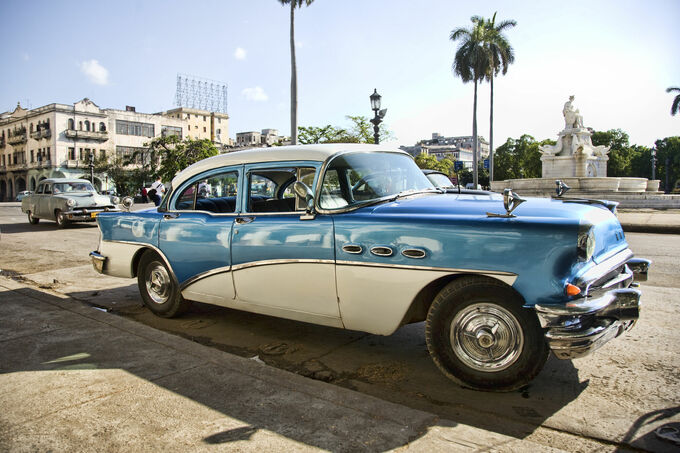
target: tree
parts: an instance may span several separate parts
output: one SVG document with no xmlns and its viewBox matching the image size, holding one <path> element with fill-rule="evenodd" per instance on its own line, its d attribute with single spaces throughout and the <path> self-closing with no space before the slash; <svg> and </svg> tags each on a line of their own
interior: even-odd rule
<svg viewBox="0 0 680 453">
<path fill-rule="evenodd" d="M 459 76 L 464 83 L 472 81 L 474 85 L 473 116 L 473 182 L 476 186 L 478 182 L 478 151 L 477 112 L 477 89 L 478 83 L 488 74 L 489 62 L 488 53 L 485 48 L 484 35 L 485 37 L 485 23 L 484 19 L 478 16 L 473 16 L 471 19 L 473 26 L 469 29 L 462 27 L 452 30 L 450 37 L 450 41 L 461 41 L 455 54 L 452 69 L 455 75 Z"/>
<path fill-rule="evenodd" d="M 136 191 L 141 185 L 137 184 L 138 177 L 129 167 L 129 162 L 123 158 L 115 157 L 110 160 L 105 156 L 101 155 L 94 161 L 94 172 L 100 174 L 106 174 L 111 181 L 112 179 L 117 194 L 122 196 L 129 195 L 134 195 Z"/>
<path fill-rule="evenodd" d="M 598 146 L 603 145 L 611 147 L 608 153 L 609 160 L 607 167 L 607 175 L 610 177 L 625 177 L 632 176 L 632 165 L 633 154 L 632 149 L 629 144 L 629 138 L 628 134 L 620 129 L 612 129 L 607 131 L 593 131 L 591 138 L 593 145 Z"/>
<path fill-rule="evenodd" d="M 664 182 L 664 190 L 668 193 L 675 187 L 676 181 L 680 175 L 680 136 L 668 137 L 656 141 L 655 144 L 657 151 L 658 171 L 656 176 Z"/>
<path fill-rule="evenodd" d="M 495 24 L 496 14 L 495 12 L 491 20 L 485 22 L 485 27 L 486 31 L 484 35 L 485 46 L 488 53 L 489 63 L 488 70 L 486 76 L 490 83 L 490 126 L 489 143 L 490 147 L 489 164 L 489 179 L 493 181 L 494 175 L 494 166 L 493 127 L 493 121 L 494 77 L 502 72 L 504 76 L 507 72 L 509 64 L 514 63 L 514 51 L 507 39 L 503 34 L 503 31 L 516 25 L 516 21 L 512 20 L 505 20 Z"/>
<path fill-rule="evenodd" d="M 324 143 L 373 143 L 373 137 L 372 126 L 369 120 L 364 116 L 355 116 L 349 115 L 345 117 L 352 123 L 349 129 L 340 128 L 329 125 L 321 127 L 299 127 L 299 141 L 301 144 Z M 380 135 L 385 139 L 393 139 L 393 134 L 387 128 L 383 122 L 379 130 Z"/>
<path fill-rule="evenodd" d="M 442 160 L 438 160 L 436 156 L 426 153 L 420 153 L 415 159 L 416 164 L 422 169 L 430 169 L 442 172 L 450 177 L 454 168 L 454 162 L 447 157 L 443 158 Z"/>
<path fill-rule="evenodd" d="M 554 141 L 548 140 L 538 142 L 531 136 L 526 134 L 517 139 L 508 138 L 505 144 L 501 145 L 497 150 L 497 154 L 496 159 L 498 180 L 511 179 L 536 178 L 540 178 L 542 173 L 541 154 L 538 145 L 554 144 Z"/>
<path fill-rule="evenodd" d="M 291 142 L 293 145 L 297 144 L 297 79 L 296 58 L 295 49 L 294 26 L 294 12 L 296 7 L 300 8 L 304 5 L 308 6 L 315 0 L 277 0 L 283 5 L 290 5 L 290 43 L 291 65 Z"/>
<path fill-rule="evenodd" d="M 160 176 L 164 182 L 172 180 L 177 173 L 194 163 L 209 157 L 219 154 L 219 150 L 215 146 L 209 139 L 196 140 L 189 138 L 182 140 L 176 135 L 163 136 L 158 137 L 145 144 L 148 148 L 144 153 L 149 157 L 142 161 L 142 168 L 149 172 L 153 177 Z"/>
<path fill-rule="evenodd" d="M 671 115 L 676 115 L 680 109 L 680 94 L 677 94 L 674 99 L 671 108 Z M 670 87 L 666 89 L 666 93 L 676 92 L 680 93 L 680 88 L 676 87 Z"/>
</svg>

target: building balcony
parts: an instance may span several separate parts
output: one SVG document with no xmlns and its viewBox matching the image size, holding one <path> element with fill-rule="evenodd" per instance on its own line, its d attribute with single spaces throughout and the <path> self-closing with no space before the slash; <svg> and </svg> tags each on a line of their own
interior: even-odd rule
<svg viewBox="0 0 680 453">
<path fill-rule="evenodd" d="M 65 135 L 67 138 L 76 139 L 87 140 L 104 141 L 108 140 L 108 132 L 106 131 L 96 132 L 98 131 L 87 131 L 68 129 L 65 131 Z"/>
<path fill-rule="evenodd" d="M 32 139 L 38 140 L 51 137 L 51 129 L 42 129 L 42 130 L 31 132 L 30 135 Z"/>
<path fill-rule="evenodd" d="M 27 142 L 27 136 L 25 132 L 21 133 L 8 137 L 7 142 L 11 145 L 17 145 L 22 144 Z"/>
</svg>

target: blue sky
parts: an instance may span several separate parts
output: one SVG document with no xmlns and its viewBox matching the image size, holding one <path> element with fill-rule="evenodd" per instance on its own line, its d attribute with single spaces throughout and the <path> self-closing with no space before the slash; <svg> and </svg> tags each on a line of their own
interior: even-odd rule
<svg viewBox="0 0 680 453">
<path fill-rule="evenodd" d="M 553 138 L 563 128 L 562 105 L 572 93 L 587 125 L 601 131 L 619 127 L 630 134 L 632 143 L 651 145 L 655 139 L 680 134 L 680 116 L 669 115 L 673 96 L 664 92 L 668 86 L 680 86 L 680 37 L 676 29 L 680 19 L 680 1 L 539 1 L 535 2 L 425 0 L 319 0 L 295 14 L 299 89 L 299 126 L 348 125 L 344 115 L 371 115 L 368 96 L 377 88 L 388 111 L 385 121 L 396 137 L 394 144 L 411 144 L 436 132 L 446 135 L 471 135 L 473 87 L 452 76 L 451 63 L 457 46 L 447 38 L 454 27 L 469 26 L 471 15 L 515 19 L 518 25 L 506 33 L 516 52 L 516 63 L 495 84 L 495 146 L 526 132 L 538 139 Z M 289 135 L 290 58 L 289 51 L 289 10 L 275 0 L 223 1 L 30 1 L 0 0 L 0 17 L 4 18 L 0 33 L 0 111 L 12 110 L 18 101 L 33 108 L 55 102 L 72 103 L 87 96 L 103 108 L 121 108 L 133 104 L 140 112 L 155 112 L 173 108 L 177 72 L 227 82 L 229 89 L 230 137 L 241 131 L 275 128 Z M 481 134 L 488 138 L 489 85 L 480 85 L 478 121 Z"/>
</svg>

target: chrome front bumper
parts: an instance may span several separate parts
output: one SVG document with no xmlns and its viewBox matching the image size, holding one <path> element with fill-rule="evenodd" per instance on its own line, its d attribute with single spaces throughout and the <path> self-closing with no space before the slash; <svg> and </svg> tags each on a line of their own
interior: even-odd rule
<svg viewBox="0 0 680 453">
<path fill-rule="evenodd" d="M 73 210 L 67 211 L 63 213 L 69 221 L 95 221 L 98 214 L 104 212 L 118 212 L 122 211 L 118 208 L 90 208 L 92 209 Z"/>
<path fill-rule="evenodd" d="M 107 258 L 99 253 L 98 251 L 93 251 L 88 255 L 90 255 L 94 269 L 99 273 L 103 273 L 105 264 L 106 264 Z"/>
<path fill-rule="evenodd" d="M 646 281 L 650 261 L 642 259 L 630 259 L 622 265 L 622 271 L 603 283 L 598 282 L 595 288 L 589 283 L 583 285 L 587 289 L 584 296 L 562 305 L 534 305 L 542 327 L 546 329 L 545 337 L 555 356 L 560 359 L 571 359 L 584 356 L 595 350 L 607 342 L 632 328 L 639 316 L 641 292 L 633 287 L 635 280 Z"/>
</svg>

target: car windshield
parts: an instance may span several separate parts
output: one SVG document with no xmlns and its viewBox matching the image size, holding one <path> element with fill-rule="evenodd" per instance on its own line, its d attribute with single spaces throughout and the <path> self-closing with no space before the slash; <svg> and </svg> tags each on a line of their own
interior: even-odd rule
<svg viewBox="0 0 680 453">
<path fill-rule="evenodd" d="M 439 173 L 431 173 L 426 175 L 427 177 L 433 184 L 436 188 L 437 187 L 446 189 L 455 187 L 449 178 L 443 174 Z"/>
<path fill-rule="evenodd" d="M 53 187 L 54 187 L 54 193 L 79 192 L 94 192 L 95 190 L 92 185 L 88 182 L 65 182 L 61 183 L 55 183 Z"/>
<path fill-rule="evenodd" d="M 333 159 L 326 170 L 322 184 L 319 206 L 324 209 L 338 209 L 361 205 L 402 195 L 436 190 L 415 163 L 411 157 L 403 154 L 384 152 L 375 152 L 371 153 L 350 153 L 341 155 Z"/>
</svg>

